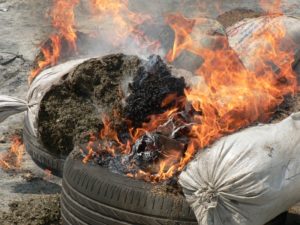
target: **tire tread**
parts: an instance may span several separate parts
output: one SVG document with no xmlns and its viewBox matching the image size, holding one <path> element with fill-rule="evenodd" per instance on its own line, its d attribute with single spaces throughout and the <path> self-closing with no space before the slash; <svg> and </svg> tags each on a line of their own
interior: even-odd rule
<svg viewBox="0 0 300 225">
<path fill-rule="evenodd" d="M 56 155 L 50 153 L 39 143 L 37 143 L 36 138 L 31 135 L 25 123 L 23 131 L 23 137 L 25 148 L 28 153 L 31 157 L 34 162 L 40 167 L 45 170 L 50 170 L 53 175 L 60 177 L 62 177 L 65 160 L 65 157 Z"/>
<path fill-rule="evenodd" d="M 149 191 L 149 187 L 154 185 L 141 181 L 137 181 L 111 172 L 98 166 L 86 165 L 70 156 L 65 163 L 65 170 L 63 180 L 63 188 L 62 201 L 71 213 L 76 215 L 87 224 L 94 225 L 85 221 L 91 218 L 97 221 L 97 217 L 105 217 L 120 221 L 120 224 L 151 225 L 198 225 L 194 215 L 190 216 L 182 213 L 183 211 L 190 212 L 190 208 L 186 202 L 175 199 L 168 194 L 165 196 L 161 196 Z M 178 207 L 179 202 L 183 204 L 183 207 Z M 76 214 L 76 211 L 82 212 L 81 215 Z M 181 212 L 174 212 L 174 208 Z M 120 185 L 123 181 L 125 185 Z M 134 188 L 135 184 L 139 188 Z M 78 205 L 74 206 L 75 201 Z M 70 202 L 72 198 L 73 203 Z M 81 209 L 78 208 L 80 204 Z M 179 199 L 185 199 L 183 197 Z M 82 218 L 84 215 L 85 219 Z"/>
</svg>

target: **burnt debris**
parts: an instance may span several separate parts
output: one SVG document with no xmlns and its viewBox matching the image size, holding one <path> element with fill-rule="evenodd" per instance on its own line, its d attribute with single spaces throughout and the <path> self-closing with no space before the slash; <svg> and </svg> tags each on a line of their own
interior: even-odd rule
<svg viewBox="0 0 300 225">
<path fill-rule="evenodd" d="M 136 174 L 140 170 L 146 171 L 150 174 L 154 174 L 158 172 L 159 168 L 159 163 L 163 160 L 167 160 L 172 159 L 173 156 L 177 156 L 175 160 L 182 157 L 186 149 L 186 143 L 176 140 L 161 134 L 157 132 L 147 133 L 141 137 L 131 146 L 131 150 L 130 154 L 122 154 L 122 152 L 117 150 L 118 148 L 115 142 L 110 140 L 100 140 L 93 143 L 93 150 L 94 152 L 91 158 L 92 158 L 95 163 L 103 167 L 109 168 L 112 171 L 121 174 Z M 81 146 L 83 157 L 87 156 L 89 151 L 86 147 Z M 108 146 L 110 147 L 115 146 L 115 154 L 112 154 L 105 150 Z M 102 144 L 106 141 L 105 145 Z"/>
<path fill-rule="evenodd" d="M 138 127 L 144 122 L 146 122 L 150 115 L 162 113 L 176 103 L 172 101 L 164 107 L 161 107 L 163 101 L 167 96 L 171 94 L 175 94 L 179 97 L 184 95 L 184 90 L 186 86 L 185 82 L 183 78 L 177 78 L 173 76 L 167 66 L 159 56 L 154 55 L 149 57 L 149 59 L 143 66 L 139 68 L 137 76 L 135 76 L 133 82 L 129 85 L 130 95 L 126 100 L 126 105 L 124 109 L 124 116 L 128 119 L 133 122 L 133 127 Z"/>
<path fill-rule="evenodd" d="M 183 96 L 185 86 L 185 82 L 183 78 L 174 77 L 168 67 L 159 56 L 151 56 L 148 61 L 144 61 L 135 56 L 128 56 L 121 54 L 113 54 L 101 58 L 91 59 L 83 63 L 76 68 L 69 74 L 58 84 L 53 86 L 44 97 L 41 102 L 38 128 L 42 142 L 49 151 L 59 155 L 61 154 L 66 155 L 72 150 L 75 144 L 80 144 L 87 143 L 89 134 L 99 132 L 103 127 L 103 114 L 113 120 L 113 129 L 117 130 L 120 139 L 125 142 L 129 139 L 127 123 L 123 121 L 130 121 L 130 126 L 139 127 L 151 114 L 159 114 L 170 108 L 175 103 L 171 100 L 167 105 L 161 107 L 163 101 L 168 95 L 173 94 L 177 96 Z M 131 93 L 123 93 L 128 90 Z M 114 116 L 118 113 L 118 117 Z"/>
<path fill-rule="evenodd" d="M 114 172 L 126 175 L 131 174 L 138 174 L 141 170 L 151 176 L 161 172 L 161 163 L 164 162 L 166 171 L 182 158 L 185 152 L 188 141 L 186 134 L 190 132 L 192 124 L 185 102 L 184 92 L 186 85 L 184 78 L 172 75 L 172 68 L 168 67 L 159 56 L 150 56 L 147 62 L 134 56 L 128 56 L 121 54 L 115 54 L 96 59 L 91 59 L 78 66 L 60 82 L 52 87 L 42 100 L 39 115 L 39 129 L 41 140 L 48 150 L 56 154 L 67 155 L 75 146 L 80 147 L 85 162 L 91 161 Z M 133 139 L 132 133 L 145 125 L 151 116 L 159 115 L 175 107 L 179 113 L 173 113 L 172 117 L 166 118 L 166 122 L 153 130 L 141 133 Z M 89 139 L 93 136 L 93 140 Z"/>
</svg>

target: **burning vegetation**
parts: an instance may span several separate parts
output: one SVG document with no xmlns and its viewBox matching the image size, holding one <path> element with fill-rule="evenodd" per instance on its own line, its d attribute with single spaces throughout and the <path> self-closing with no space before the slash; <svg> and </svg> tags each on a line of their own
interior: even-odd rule
<svg viewBox="0 0 300 225">
<path fill-rule="evenodd" d="M 282 40 L 289 38 L 284 23 L 277 23 L 276 34 L 254 30 L 251 38 L 263 37 L 266 43 L 260 48 L 254 49 L 249 60 L 251 65 L 245 66 L 234 50 L 230 47 L 226 36 L 219 33 L 203 34 L 199 28 L 208 21 L 204 18 L 187 18 L 179 12 L 168 14 L 163 22 L 174 38 L 172 48 L 168 49 L 157 40 L 148 37 L 140 28 L 153 19 L 150 15 L 141 15 L 130 10 L 126 0 L 91 0 L 91 15 L 101 28 L 92 34 L 111 49 L 122 50 L 131 42 L 131 48 L 145 49 L 151 56 L 146 60 L 133 56 L 117 54 L 86 61 L 71 72 L 60 84 L 53 86 L 43 99 L 39 116 L 39 132 L 44 145 L 53 152 L 66 155 L 75 147 L 81 149 L 84 164 L 92 161 L 113 171 L 151 182 L 159 182 L 174 179 L 179 174 L 198 151 L 211 144 L 222 136 L 230 134 L 257 122 L 268 122 L 287 96 L 293 96 L 297 91 L 297 79 L 292 67 L 295 59 L 292 39 L 289 46 L 282 47 Z M 62 49 L 62 39 L 72 55 L 77 53 L 74 9 L 80 1 L 74 0 L 64 1 L 56 0 L 51 15 L 54 27 L 59 32 L 50 36 L 50 44 L 42 48 L 42 59 L 30 76 L 30 81 L 43 69 L 58 62 Z M 200 63 L 190 76 L 183 75 L 183 72 L 175 73 L 175 69 L 165 63 L 163 59 L 171 65 L 184 53 L 192 54 Z M 159 57 L 151 53 L 161 53 Z"/>
</svg>

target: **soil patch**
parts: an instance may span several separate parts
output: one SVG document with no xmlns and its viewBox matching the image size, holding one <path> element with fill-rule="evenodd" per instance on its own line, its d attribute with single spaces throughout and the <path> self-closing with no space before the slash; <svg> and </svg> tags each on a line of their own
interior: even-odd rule
<svg viewBox="0 0 300 225">
<path fill-rule="evenodd" d="M 9 212 L 4 212 L 0 213 L 0 220 L 2 225 L 13 225 L 11 224 L 18 225 L 58 225 L 62 224 L 61 222 L 60 205 L 60 199 L 59 195 L 44 195 L 46 196 L 37 197 L 22 201 L 17 201 L 10 203 L 9 208 L 10 206 Z"/>
</svg>

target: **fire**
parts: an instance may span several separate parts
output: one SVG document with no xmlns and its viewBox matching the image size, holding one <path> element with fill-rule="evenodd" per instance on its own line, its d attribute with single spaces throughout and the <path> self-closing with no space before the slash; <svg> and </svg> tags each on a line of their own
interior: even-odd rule
<svg viewBox="0 0 300 225">
<path fill-rule="evenodd" d="M 136 49 L 145 49 L 149 52 L 157 53 L 160 46 L 160 41 L 152 40 L 139 29 L 139 26 L 145 22 L 151 20 L 151 16 L 132 12 L 128 7 L 128 0 L 89 0 L 92 16 L 95 23 L 99 24 L 99 28 L 96 34 L 91 32 L 91 36 L 96 36 L 99 40 L 103 40 L 113 48 L 123 48 L 130 43 L 134 45 Z M 49 38 L 50 43 L 45 43 L 41 48 L 41 58 L 37 63 L 37 67 L 30 72 L 29 79 L 30 83 L 41 71 L 49 66 L 53 66 L 57 64 L 60 59 L 62 54 L 65 51 L 70 52 L 71 55 L 77 52 L 77 35 L 75 27 L 75 14 L 74 10 L 81 0 L 53 0 L 53 6 L 50 13 L 50 17 L 52 21 L 52 26 L 57 32 L 51 35 Z M 67 42 L 67 47 L 64 46 L 64 42 Z"/>
<path fill-rule="evenodd" d="M 137 48 L 142 48 L 150 50 L 151 48 L 154 53 L 159 47 L 159 42 L 154 40 L 150 40 L 138 27 L 145 22 L 151 20 L 151 16 L 134 12 L 129 9 L 129 0 L 90 0 L 91 10 L 95 20 L 99 24 L 99 28 L 100 32 L 96 35 L 101 36 L 103 40 L 108 41 L 110 45 L 115 48 L 118 48 L 125 44 L 129 44 L 128 43 L 129 38 L 135 44 Z M 110 29 L 105 29 L 107 25 Z"/>
<path fill-rule="evenodd" d="M 0 157 L 0 165 L 2 169 L 7 170 L 16 169 L 20 168 L 22 161 L 24 153 L 24 146 L 20 137 L 16 136 L 13 136 L 11 140 L 11 145 L 10 149 L 6 152 L 1 154 Z"/>
<path fill-rule="evenodd" d="M 195 34 L 191 35 L 195 26 L 201 26 L 203 19 L 188 19 L 179 14 L 172 14 L 166 20 L 175 33 L 174 47 L 166 54 L 166 59 L 170 62 L 174 61 L 184 51 L 188 51 L 203 59 L 203 64 L 194 73 L 204 78 L 206 87 L 193 87 L 186 90 L 184 100 L 173 108 L 160 115 L 153 115 L 148 123 L 143 124 L 142 128 L 131 129 L 131 137 L 128 144 L 124 144 L 119 140 L 117 132 L 111 128 L 110 124 L 106 122 L 99 138 L 114 140 L 118 147 L 113 147 L 113 151 L 121 148 L 120 153 L 129 152 L 136 140 L 148 132 L 152 132 L 181 110 L 184 104 L 190 104 L 195 112 L 191 119 L 193 123 L 188 134 L 189 142 L 183 156 L 174 151 L 169 155 L 152 166 L 151 172 L 141 169 L 134 174 L 128 173 L 129 177 L 139 178 L 151 182 L 157 182 L 171 178 L 180 172 L 192 158 L 198 150 L 202 149 L 223 136 L 237 131 L 256 122 L 266 122 L 271 117 L 277 106 L 283 102 L 285 96 L 294 94 L 297 89 L 296 77 L 292 69 L 293 57 L 293 51 L 282 51 L 280 43 L 286 36 L 285 26 L 281 23 L 276 29 L 276 35 L 258 32 L 253 34 L 253 38 L 263 35 L 265 42 L 263 47 L 256 49 L 251 60 L 254 64 L 251 71 L 245 68 L 236 54 L 228 45 L 225 37 L 220 37 L 212 48 L 207 48 L 199 43 L 200 32 L 195 40 Z M 167 96 L 162 106 L 168 103 L 175 96 Z M 274 71 L 274 65 L 278 65 L 280 70 Z"/>
<path fill-rule="evenodd" d="M 191 139 L 186 156 L 181 162 L 180 169 L 185 165 L 196 151 L 210 144 L 217 139 L 226 134 L 232 133 L 257 121 L 265 122 L 270 118 L 276 107 L 282 103 L 286 95 L 296 93 L 297 85 L 296 77 L 292 69 L 292 65 L 294 58 L 293 51 L 286 52 L 281 49 L 280 43 L 286 36 L 285 26 L 282 23 L 277 29 L 277 37 L 270 33 L 253 33 L 254 40 L 259 35 L 263 35 L 265 42 L 263 47 L 255 49 L 255 52 L 251 54 L 253 58 L 249 61 L 257 63 L 253 66 L 254 70 L 250 71 L 244 68 L 233 50 L 226 45 L 219 45 L 213 50 L 205 48 L 192 38 L 191 33 L 192 27 L 202 23 L 201 19 L 189 19 L 177 14 L 168 18 L 167 21 L 173 29 L 175 33 L 175 40 L 173 49 L 167 55 L 167 60 L 170 62 L 174 61 L 183 51 L 189 51 L 201 58 L 205 61 L 195 73 L 200 76 L 204 77 L 207 85 L 207 89 L 202 89 L 194 88 L 190 90 L 186 90 L 187 101 L 191 103 L 195 111 L 201 112 L 201 116 L 194 117 L 195 124 L 190 134 Z M 270 62 L 276 65 L 282 65 L 279 72 L 274 71 Z M 221 37 L 220 43 L 224 41 Z"/>
<path fill-rule="evenodd" d="M 69 45 L 70 49 L 76 49 L 76 41 L 77 37 L 75 27 L 74 29 L 75 23 L 75 18 L 74 11 L 75 7 L 79 4 L 79 0 L 54 0 L 54 5 L 50 14 L 50 16 L 52 20 L 52 26 L 57 30 L 58 30 L 62 37 L 66 39 Z"/>
<path fill-rule="evenodd" d="M 230 48 L 227 37 L 219 35 L 212 40 L 209 47 L 200 42 L 208 37 L 197 29 L 207 21 L 203 18 L 187 18 L 179 13 L 172 13 L 165 17 L 165 23 L 171 27 L 175 35 L 173 46 L 164 57 L 171 64 L 184 52 L 188 52 L 203 60 L 202 65 L 193 72 L 204 79 L 204 84 L 191 87 L 186 89 L 184 98 L 179 98 L 175 95 L 170 95 L 166 97 L 161 106 L 163 108 L 175 99 L 176 103 L 174 107 L 159 115 L 152 115 L 147 122 L 138 128 L 132 126 L 130 121 L 124 121 L 128 128 L 128 135 L 127 140 L 121 140 L 111 118 L 103 116 L 103 128 L 99 134 L 92 134 L 86 148 L 87 152 L 81 150 L 85 157 L 82 162 L 87 163 L 96 155 L 102 158 L 121 155 L 129 156 L 132 152 L 132 148 L 140 138 L 149 133 L 154 132 L 160 127 L 172 120 L 181 125 L 186 126 L 188 142 L 181 152 L 176 149 L 171 149 L 163 153 L 159 160 L 151 164 L 151 169 L 140 169 L 134 173 L 127 172 L 127 176 L 142 179 L 151 182 L 157 182 L 169 179 L 180 173 L 197 152 L 223 136 L 237 131 L 256 122 L 265 122 L 269 120 L 278 105 L 282 103 L 287 95 L 293 95 L 297 90 L 297 80 L 292 68 L 294 58 L 291 44 L 286 51 L 281 49 L 281 41 L 287 36 L 284 24 L 277 25 L 275 34 L 258 30 L 252 34 L 253 40 L 263 37 L 264 42 L 260 48 L 255 48 L 249 57 L 250 65 L 244 66 L 234 50 Z M 142 14 L 129 10 L 129 0 L 90 0 L 91 11 L 95 22 L 100 25 L 96 36 L 100 37 L 104 45 L 108 44 L 114 49 L 127 44 L 130 39 L 137 48 L 159 49 L 159 41 L 151 40 L 139 28 L 146 22 L 152 19 L 150 15 Z M 53 26 L 58 32 L 50 37 L 51 44 L 41 49 L 44 60 L 38 61 L 38 68 L 31 72 L 30 80 L 46 67 L 57 63 L 62 52 L 62 40 L 66 40 L 70 49 L 76 52 L 76 34 L 74 9 L 79 4 L 79 0 L 54 0 L 54 5 L 50 14 Z M 280 11 L 281 0 L 275 0 L 271 5 L 269 0 L 261 0 L 261 7 L 267 11 Z M 177 114 L 191 110 L 188 121 L 186 121 Z M 274 67 L 279 68 L 275 72 Z"/>
<path fill-rule="evenodd" d="M 40 60 L 37 63 L 37 68 L 32 70 L 29 76 L 29 82 L 31 82 L 41 71 L 47 67 L 56 65 L 60 57 L 62 49 L 62 40 L 67 41 L 68 45 L 68 51 L 76 51 L 76 42 L 77 36 L 75 28 L 75 18 L 74 11 L 75 7 L 79 4 L 79 0 L 53 0 L 53 6 L 50 15 L 52 22 L 53 28 L 57 30 L 57 33 L 52 34 L 49 39 L 51 43 L 45 43 L 45 45 L 41 47 L 41 51 L 42 55 Z"/>
<path fill-rule="evenodd" d="M 259 2 L 261 7 L 265 12 L 270 13 L 280 13 L 282 12 L 281 7 L 282 0 L 260 0 Z"/>
<path fill-rule="evenodd" d="M 51 43 L 49 47 L 45 47 L 41 48 L 42 57 L 44 58 L 44 59 L 37 62 L 38 66 L 36 69 L 32 70 L 30 75 L 29 80 L 30 81 L 35 77 L 45 68 L 50 65 L 55 65 L 57 62 L 60 56 L 61 46 L 61 41 L 59 36 L 57 35 L 52 35 L 50 38 Z"/>
</svg>

